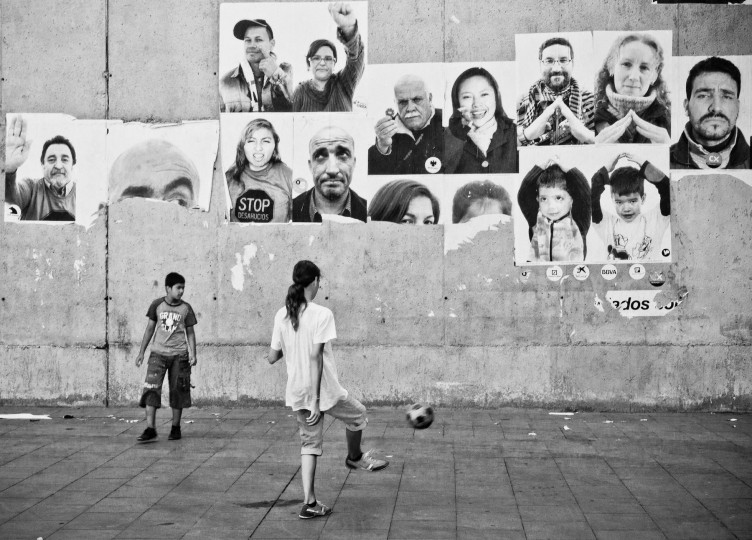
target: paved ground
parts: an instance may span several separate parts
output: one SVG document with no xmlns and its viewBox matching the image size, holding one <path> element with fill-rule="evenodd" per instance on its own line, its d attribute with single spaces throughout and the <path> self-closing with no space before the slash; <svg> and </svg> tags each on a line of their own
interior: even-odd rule
<svg viewBox="0 0 752 540">
<path fill-rule="evenodd" d="M 435 424 L 424 432 L 408 429 L 401 409 L 372 409 L 364 447 L 374 447 L 392 463 L 379 473 L 351 472 L 344 467 L 344 432 L 340 423 L 329 425 L 317 475 L 317 496 L 335 510 L 328 518 L 303 521 L 297 518 L 301 500 L 297 428 L 286 408 L 255 409 L 196 408 L 185 411 L 182 441 L 168 441 L 168 410 L 161 410 L 158 443 L 138 445 L 135 440 L 145 426 L 139 409 L 1 408 L 0 414 L 26 412 L 51 415 L 52 420 L 0 420 L 0 538 L 5 539 L 237 539 L 285 538 L 362 539 L 519 539 L 752 538 L 752 416 L 720 414 L 622 414 L 576 413 L 566 417 L 539 410 L 438 410 Z"/>
</svg>

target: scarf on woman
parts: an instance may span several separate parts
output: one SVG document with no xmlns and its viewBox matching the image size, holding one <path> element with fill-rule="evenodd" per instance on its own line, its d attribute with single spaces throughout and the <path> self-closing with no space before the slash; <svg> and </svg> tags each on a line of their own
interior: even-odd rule
<svg viewBox="0 0 752 540">
<path fill-rule="evenodd" d="M 470 127 L 467 135 L 483 153 L 486 156 L 492 138 L 497 129 L 497 122 L 495 117 L 492 117 L 491 119 L 481 126 L 477 127 L 472 123 L 465 124 L 464 118 L 462 123 Z"/>
<path fill-rule="evenodd" d="M 656 98 L 656 93 L 654 89 L 646 96 L 640 97 L 630 96 L 619 94 L 612 88 L 612 83 L 606 87 L 606 93 L 608 100 L 608 110 L 619 119 L 623 118 L 630 110 L 634 110 L 638 114 L 642 112 L 652 105 Z"/>
</svg>

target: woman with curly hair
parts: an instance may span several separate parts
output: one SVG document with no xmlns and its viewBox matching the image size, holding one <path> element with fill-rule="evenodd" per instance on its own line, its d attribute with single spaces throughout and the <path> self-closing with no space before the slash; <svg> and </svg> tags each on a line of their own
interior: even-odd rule
<svg viewBox="0 0 752 540">
<path fill-rule="evenodd" d="M 444 156 L 446 174 L 455 174 L 516 173 L 518 169 L 517 140 L 515 123 L 504 113 L 498 83 L 488 71 L 480 67 L 473 67 L 463 72 L 454 83 L 451 94 L 453 112 L 449 120 L 449 124 L 445 131 L 445 143 Z"/>
<path fill-rule="evenodd" d="M 380 188 L 372 198 L 369 205 L 368 214 L 372 221 L 384 221 L 403 224 L 418 225 L 430 225 L 437 224 L 440 216 L 440 206 L 437 199 L 426 186 L 414 180 L 401 179 L 389 182 Z"/>
<path fill-rule="evenodd" d="M 266 119 L 258 118 L 249 122 L 244 129 L 238 142 L 235 163 L 225 172 L 232 207 L 230 221 L 234 222 L 279 223 L 289 222 L 291 218 L 292 194 L 292 170 L 281 159 L 278 146 L 280 138 L 272 124 Z"/>
<path fill-rule="evenodd" d="M 670 102 L 666 83 L 661 75 L 664 65 L 664 52 L 662 46 L 648 33 L 631 33 L 620 36 L 613 44 L 597 77 L 595 121 L 596 143 L 670 143 Z"/>
</svg>

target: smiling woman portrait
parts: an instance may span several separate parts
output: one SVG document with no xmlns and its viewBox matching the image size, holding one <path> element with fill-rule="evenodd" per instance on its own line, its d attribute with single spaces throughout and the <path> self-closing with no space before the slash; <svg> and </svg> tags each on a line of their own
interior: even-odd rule
<svg viewBox="0 0 752 540">
<path fill-rule="evenodd" d="M 445 173 L 453 174 L 517 173 L 518 165 L 516 127 L 504 111 L 498 84 L 494 77 L 483 67 L 473 67 L 463 72 L 457 79 L 452 87 L 451 96 L 453 111 L 445 132 Z"/>
<path fill-rule="evenodd" d="M 618 37 L 612 45 L 596 80 L 596 102 L 595 121 L 596 143 L 653 143 L 670 144 L 670 128 L 671 124 L 670 103 L 667 87 L 662 75 L 664 64 L 664 50 L 660 43 L 650 34 L 630 33 Z"/>
</svg>

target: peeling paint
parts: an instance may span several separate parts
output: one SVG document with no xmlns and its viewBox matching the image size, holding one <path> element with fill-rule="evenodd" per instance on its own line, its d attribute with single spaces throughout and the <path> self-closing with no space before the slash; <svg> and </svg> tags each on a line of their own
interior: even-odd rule
<svg viewBox="0 0 752 540">
<path fill-rule="evenodd" d="M 466 284 L 460 284 L 457 286 L 457 290 L 462 291 L 462 290 L 466 290 L 467 288 Z"/>
<path fill-rule="evenodd" d="M 603 313 L 604 311 L 603 305 L 601 300 L 597 294 L 595 295 L 594 304 L 595 308 L 600 312 Z"/>
<path fill-rule="evenodd" d="M 252 243 L 243 247 L 243 265 L 247 267 L 250 263 L 251 259 L 255 258 L 258 250 L 257 246 Z"/>
<path fill-rule="evenodd" d="M 74 266 L 74 270 L 76 273 L 76 278 L 77 282 L 81 283 L 81 274 L 85 265 L 85 263 L 83 259 L 79 260 L 75 260 L 73 266 Z"/>
<path fill-rule="evenodd" d="M 310 236 L 309 237 L 309 245 L 310 247 L 313 243 L 315 239 L 316 238 L 312 235 Z"/>
<path fill-rule="evenodd" d="M 465 223 L 457 224 L 447 224 L 444 228 L 444 253 L 445 255 L 450 251 L 459 249 L 462 245 L 472 245 L 474 239 L 479 232 L 488 231 L 499 231 L 499 225 L 505 225 L 511 223 L 511 217 L 504 214 L 488 214 L 471 219 Z"/>
<path fill-rule="evenodd" d="M 431 311 L 433 310 L 429 311 L 428 316 L 429 317 L 434 317 L 435 315 L 433 311 Z"/>
<path fill-rule="evenodd" d="M 273 261 L 275 257 L 276 256 L 272 253 L 269 253 L 268 256 L 270 261 Z"/>
<path fill-rule="evenodd" d="M 242 262 L 240 253 L 235 253 L 236 260 L 236 264 L 232 267 L 231 271 L 232 275 L 231 278 L 231 282 L 232 286 L 235 290 L 242 291 L 244 286 L 244 275 Z"/>
</svg>

